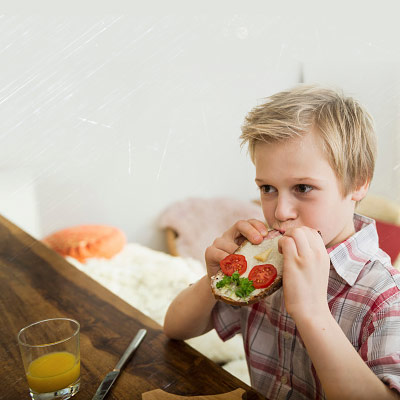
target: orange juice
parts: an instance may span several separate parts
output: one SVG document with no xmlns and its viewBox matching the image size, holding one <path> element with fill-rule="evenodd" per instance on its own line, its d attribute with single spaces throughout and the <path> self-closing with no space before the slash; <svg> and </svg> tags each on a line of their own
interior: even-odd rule
<svg viewBox="0 0 400 400">
<path fill-rule="evenodd" d="M 54 391 L 65 388 L 76 381 L 80 375 L 80 361 L 72 354 L 68 352 L 54 352 L 42 356 L 32 361 L 28 367 L 27 378 L 30 388 L 37 393 L 45 393 Z"/>
</svg>

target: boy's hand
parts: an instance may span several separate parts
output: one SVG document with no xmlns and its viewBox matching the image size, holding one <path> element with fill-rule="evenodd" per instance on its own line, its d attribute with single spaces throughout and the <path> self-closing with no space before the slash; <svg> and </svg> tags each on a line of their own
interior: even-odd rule
<svg viewBox="0 0 400 400">
<path fill-rule="evenodd" d="M 210 277 L 216 274 L 220 269 L 220 261 L 228 255 L 234 253 L 242 242 L 247 239 L 254 244 L 258 244 L 262 242 L 263 238 L 267 235 L 268 231 L 264 223 L 258 220 L 252 219 L 250 220 L 241 220 L 237 222 L 220 237 L 214 240 L 213 244 L 207 248 L 205 254 L 208 276 Z"/>
<path fill-rule="evenodd" d="M 320 234 L 316 230 L 306 227 L 289 229 L 279 241 L 279 250 L 283 255 L 284 260 L 283 277 L 283 287 L 286 310 L 293 319 L 304 317 L 312 317 L 322 313 L 329 312 L 327 301 L 327 290 L 329 275 L 330 259 Z"/>
</svg>

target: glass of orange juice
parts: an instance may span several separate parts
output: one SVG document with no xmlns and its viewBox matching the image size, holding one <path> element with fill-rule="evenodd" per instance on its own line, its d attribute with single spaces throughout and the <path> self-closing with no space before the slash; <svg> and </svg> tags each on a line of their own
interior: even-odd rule
<svg viewBox="0 0 400 400">
<path fill-rule="evenodd" d="M 64 318 L 53 318 L 34 323 L 20 330 L 17 337 L 28 383 L 30 391 L 31 398 L 35 400 L 68 399 L 78 392 L 80 385 L 80 351 L 79 338 L 80 326 L 78 322 L 72 319 Z"/>
</svg>

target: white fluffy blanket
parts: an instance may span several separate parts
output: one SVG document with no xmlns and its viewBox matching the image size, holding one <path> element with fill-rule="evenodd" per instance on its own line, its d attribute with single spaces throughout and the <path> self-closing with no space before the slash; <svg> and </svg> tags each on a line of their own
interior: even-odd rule
<svg viewBox="0 0 400 400">
<path fill-rule="evenodd" d="M 155 251 L 138 244 L 128 243 L 122 251 L 110 260 L 93 258 L 87 260 L 84 265 L 72 257 L 67 257 L 68 261 L 130 304 L 144 313 L 162 325 L 165 313 L 170 303 L 178 292 L 197 280 L 205 273 L 204 266 L 198 261 L 191 258 L 174 257 L 162 252 Z M 243 381 L 250 385 L 241 336 L 238 335 L 226 342 L 222 342 L 215 331 L 210 331 L 206 335 L 186 341 L 193 347 L 217 363 L 223 364 L 224 368 Z"/>
<path fill-rule="evenodd" d="M 250 201 L 245 201 L 229 198 L 189 198 L 175 203 L 170 206 L 161 214 L 159 224 L 161 228 L 171 227 L 178 234 L 176 245 L 178 254 L 183 257 L 191 257 L 203 262 L 205 249 L 212 244 L 212 242 L 236 222 L 241 219 L 246 219 L 255 218 L 264 221 L 262 210 L 260 206 Z"/>
</svg>

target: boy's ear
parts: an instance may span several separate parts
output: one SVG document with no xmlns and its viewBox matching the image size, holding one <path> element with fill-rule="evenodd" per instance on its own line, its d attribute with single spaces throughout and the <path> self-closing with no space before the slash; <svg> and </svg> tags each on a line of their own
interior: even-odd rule
<svg viewBox="0 0 400 400">
<path fill-rule="evenodd" d="M 357 202 L 361 201 L 366 195 L 368 191 L 370 183 L 370 181 L 366 181 L 364 184 L 359 187 L 352 193 L 352 197 L 351 199 Z"/>
</svg>

